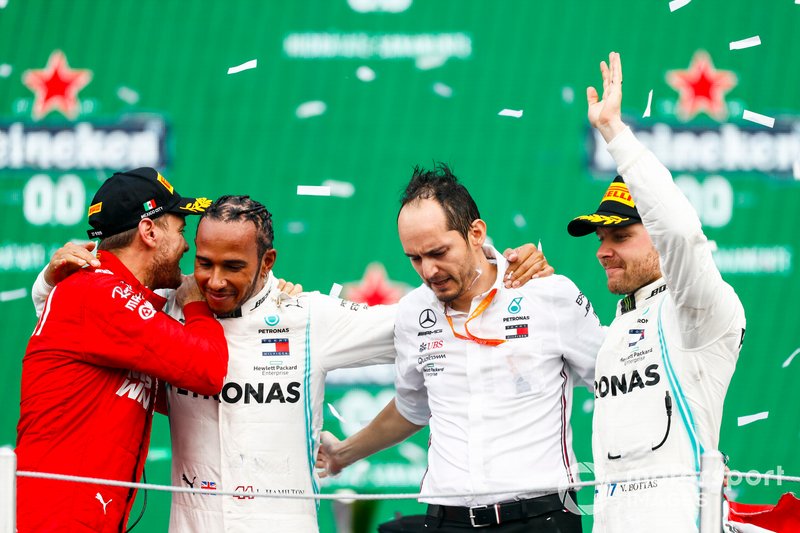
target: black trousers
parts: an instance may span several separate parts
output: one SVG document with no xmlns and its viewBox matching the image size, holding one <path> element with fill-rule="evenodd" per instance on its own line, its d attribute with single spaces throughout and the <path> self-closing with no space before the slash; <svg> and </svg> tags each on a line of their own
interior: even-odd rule
<svg viewBox="0 0 800 533">
<path fill-rule="evenodd" d="M 439 533 L 463 533 L 470 530 L 509 533 L 582 533 L 581 516 L 565 511 L 555 511 L 546 515 L 530 518 L 525 522 L 521 520 L 479 528 L 474 528 L 468 524 L 444 520 L 429 516 L 425 519 L 424 530 Z"/>
</svg>

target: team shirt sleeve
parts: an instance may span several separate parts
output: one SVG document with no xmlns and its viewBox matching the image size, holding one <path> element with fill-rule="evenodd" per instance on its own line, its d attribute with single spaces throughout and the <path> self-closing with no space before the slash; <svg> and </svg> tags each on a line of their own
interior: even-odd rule
<svg viewBox="0 0 800 533">
<path fill-rule="evenodd" d="M 618 169 L 627 184 L 645 226 L 660 257 L 662 271 L 675 304 L 680 327 L 683 349 L 693 349 L 709 344 L 724 334 L 741 311 L 741 303 L 732 288 L 724 282 L 714 262 L 708 241 L 702 230 L 701 223 L 693 207 L 674 182 L 668 169 L 627 128 L 609 143 L 608 150 L 618 164 Z"/>
<path fill-rule="evenodd" d="M 46 265 L 45 267 L 39 274 L 34 282 L 31 291 L 31 295 L 37 318 L 42 316 L 46 300 L 53 288 L 53 286 L 46 282 L 44 278 L 44 273 L 47 267 Z"/>
<path fill-rule="evenodd" d="M 321 352 L 325 371 L 342 368 L 394 363 L 395 353 L 393 342 L 393 331 L 397 305 L 384 305 L 368 306 L 316 293 L 310 294 L 314 319 L 309 322 L 309 328 L 325 328 L 322 332 L 309 332 L 321 340 Z"/>
<path fill-rule="evenodd" d="M 558 337 L 561 347 L 561 353 L 571 369 L 589 390 L 594 390 L 595 367 L 597 355 L 607 333 L 607 328 L 602 326 L 587 296 L 568 278 L 561 276 L 553 276 L 553 289 L 550 295 L 549 308 L 559 310 L 554 314 L 558 330 Z"/>
<path fill-rule="evenodd" d="M 425 386 L 423 374 L 417 370 L 417 353 L 409 343 L 407 339 L 414 338 L 412 333 L 405 331 L 399 318 L 395 328 L 395 347 L 397 351 L 395 386 L 396 392 L 395 401 L 398 412 L 411 423 L 421 426 L 428 425 L 431 413 L 429 407 L 427 390 Z M 400 309 L 398 314 L 403 313 Z"/>
</svg>

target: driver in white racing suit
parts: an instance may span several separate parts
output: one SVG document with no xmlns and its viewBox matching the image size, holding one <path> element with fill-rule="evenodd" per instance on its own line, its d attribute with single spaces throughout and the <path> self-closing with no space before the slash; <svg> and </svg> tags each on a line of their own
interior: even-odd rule
<svg viewBox="0 0 800 533">
<path fill-rule="evenodd" d="M 620 481 L 598 486 L 594 506 L 594 533 L 638 531 L 687 533 L 698 530 L 699 495 L 696 477 L 667 479 L 655 477 L 698 472 L 702 453 L 718 448 L 724 398 L 739 354 L 745 331 L 744 309 L 733 288 L 724 281 L 714 263 L 710 246 L 695 210 L 673 182 L 670 172 L 637 140 L 620 116 L 622 73 L 619 55 L 611 52 L 608 65 L 601 63 L 604 86 L 602 101 L 593 87 L 587 91 L 590 122 L 603 136 L 621 174 L 608 189 L 597 212 L 575 218 L 567 228 L 573 237 L 596 233 L 601 243 L 596 255 L 606 271 L 609 291 L 624 296 L 596 361 L 593 455 L 597 479 Z"/>
</svg>

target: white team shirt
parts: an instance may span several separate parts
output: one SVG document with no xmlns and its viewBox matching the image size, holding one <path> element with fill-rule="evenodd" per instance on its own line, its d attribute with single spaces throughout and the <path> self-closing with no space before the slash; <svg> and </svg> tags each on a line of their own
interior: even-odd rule
<svg viewBox="0 0 800 533">
<path fill-rule="evenodd" d="M 314 467 L 322 424 L 325 376 L 332 369 L 393 362 L 395 356 L 392 339 L 396 306 L 367 306 L 316 293 L 305 293 L 293 298 L 280 294 L 271 273 L 264 289 L 242 305 L 242 317 L 220 319 L 229 346 L 229 368 L 220 396 L 205 397 L 172 387 L 167 390 L 172 444 L 172 483 L 177 486 L 257 493 L 314 495 L 319 492 L 318 479 Z M 258 531 L 317 532 L 316 501 L 236 497 L 204 497 L 176 492 L 172 499 L 170 530 L 175 532 L 194 531 L 234 533 Z"/>
<path fill-rule="evenodd" d="M 438 494 L 497 491 L 495 496 L 449 498 L 433 497 L 421 500 L 428 503 L 461 506 L 471 506 L 542 495 L 517 491 L 523 487 L 560 486 L 577 479 L 570 418 L 575 374 L 586 386 L 591 386 L 596 354 L 605 334 L 588 300 L 568 278 L 557 275 L 534 280 L 517 289 L 506 289 L 501 281 L 508 262 L 493 248 L 486 248 L 497 263 L 496 296 L 487 309 L 468 324 L 469 331 L 476 337 L 507 340 L 496 348 L 456 338 L 445 318 L 444 307 L 426 285 L 413 290 L 400 301 L 395 331 L 397 353 L 396 402 L 400 414 L 417 425 L 430 424 L 429 467 L 422 484 L 422 492 Z M 456 331 L 463 335 L 465 321 L 488 292 L 474 298 L 469 314 L 448 309 Z"/>
<path fill-rule="evenodd" d="M 717 449 L 724 398 L 737 360 L 745 329 L 744 309 L 732 288 L 722 280 L 694 209 L 673 182 L 670 173 L 627 129 L 612 140 L 608 147 L 630 191 L 645 226 L 659 254 L 663 278 L 641 288 L 622 301 L 597 359 L 593 429 L 593 454 L 597 479 L 617 480 L 659 474 L 681 474 L 699 471 L 701 453 Z M 644 481 L 613 483 L 597 487 L 594 509 L 594 531 L 598 533 L 646 530 L 650 533 L 697 531 L 698 495 L 696 479 L 655 479 Z M 672 405 L 671 416 L 667 416 L 667 394 Z"/>
</svg>

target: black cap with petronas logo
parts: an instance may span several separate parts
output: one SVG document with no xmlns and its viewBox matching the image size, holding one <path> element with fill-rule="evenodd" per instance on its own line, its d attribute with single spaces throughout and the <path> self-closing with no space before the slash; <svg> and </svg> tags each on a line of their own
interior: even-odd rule
<svg viewBox="0 0 800 533">
<path fill-rule="evenodd" d="M 154 219 L 167 213 L 182 215 L 201 215 L 212 202 L 208 198 L 182 197 L 163 176 L 153 168 L 143 167 L 128 171 L 116 173 L 106 180 L 97 191 L 88 210 L 88 223 L 93 229 L 87 231 L 90 238 L 106 238 L 136 227 L 141 219 L 147 218 Z"/>
<path fill-rule="evenodd" d="M 570 235 L 577 237 L 584 236 L 594 232 L 597 227 L 620 227 L 642 222 L 626 184 L 621 176 L 616 176 L 604 195 L 600 205 L 594 214 L 578 216 L 568 224 L 568 231 Z"/>
</svg>

